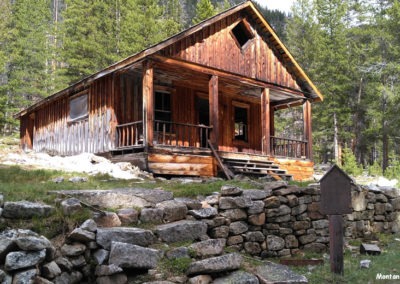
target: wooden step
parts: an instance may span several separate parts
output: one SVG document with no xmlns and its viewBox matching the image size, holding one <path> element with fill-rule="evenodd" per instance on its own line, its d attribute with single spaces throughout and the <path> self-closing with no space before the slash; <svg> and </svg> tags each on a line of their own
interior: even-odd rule
<svg viewBox="0 0 400 284">
<path fill-rule="evenodd" d="M 281 169 L 278 167 L 258 167 L 236 166 L 230 166 L 230 168 L 235 169 L 241 170 L 256 171 L 271 171 L 282 172 L 286 172 L 286 171 Z"/>
</svg>

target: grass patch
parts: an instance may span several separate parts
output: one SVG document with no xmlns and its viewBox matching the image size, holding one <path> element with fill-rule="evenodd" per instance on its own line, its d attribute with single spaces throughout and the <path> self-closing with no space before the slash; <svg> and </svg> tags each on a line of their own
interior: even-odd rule
<svg viewBox="0 0 400 284">
<path fill-rule="evenodd" d="M 159 264 L 159 266 L 162 272 L 166 275 L 184 275 L 188 269 L 192 261 L 192 259 L 188 257 L 181 257 L 183 258 L 169 259 L 163 259 Z"/>
<path fill-rule="evenodd" d="M 381 255 L 373 256 L 356 254 L 346 251 L 344 255 L 344 274 L 343 276 L 332 274 L 330 271 L 330 264 L 329 259 L 325 261 L 324 265 L 319 266 L 311 270 L 307 267 L 290 267 L 296 272 L 306 276 L 311 284 L 316 283 L 388 283 L 382 280 L 378 280 L 376 276 L 380 274 L 385 275 L 400 275 L 400 241 L 394 239 L 399 235 L 381 235 L 383 241 L 378 245 L 381 247 L 382 251 Z M 360 268 L 360 261 L 366 259 L 371 260 L 370 269 L 364 269 Z M 393 279 L 390 283 L 396 283 Z M 321 254 L 318 258 L 322 258 Z"/>
</svg>

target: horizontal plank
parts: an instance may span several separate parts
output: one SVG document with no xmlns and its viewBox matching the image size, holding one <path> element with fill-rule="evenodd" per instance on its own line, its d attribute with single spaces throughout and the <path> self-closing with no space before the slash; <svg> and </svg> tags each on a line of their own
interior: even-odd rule
<svg viewBox="0 0 400 284">
<path fill-rule="evenodd" d="M 168 170 L 187 171 L 191 171 L 195 170 L 196 171 L 200 171 L 213 168 L 213 164 L 201 164 L 181 163 L 150 163 L 149 161 L 148 166 L 151 171 L 156 170 Z"/>
<path fill-rule="evenodd" d="M 214 171 L 210 170 L 193 171 L 187 170 L 183 171 L 179 170 L 157 169 L 156 170 L 152 170 L 152 171 L 154 174 L 165 175 L 170 175 L 189 176 L 197 176 L 210 177 L 215 176 Z"/>
<path fill-rule="evenodd" d="M 213 157 L 200 156 L 188 155 L 173 155 L 153 154 L 149 154 L 148 159 L 149 163 L 181 163 L 198 164 L 196 163 L 205 164 L 213 164 Z"/>
</svg>

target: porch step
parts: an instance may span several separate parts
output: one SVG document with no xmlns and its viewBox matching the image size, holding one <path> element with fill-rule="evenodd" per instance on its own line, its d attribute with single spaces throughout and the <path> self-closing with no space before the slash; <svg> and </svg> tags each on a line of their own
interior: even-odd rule
<svg viewBox="0 0 400 284">
<path fill-rule="evenodd" d="M 281 179 L 290 180 L 292 179 L 292 175 L 288 174 L 286 170 L 281 169 L 278 165 L 273 162 L 268 160 L 262 161 L 257 160 L 253 161 L 249 159 L 231 158 L 224 158 L 223 162 L 232 172 L 236 174 L 251 175 L 260 176 L 269 175 L 277 179 Z"/>
</svg>

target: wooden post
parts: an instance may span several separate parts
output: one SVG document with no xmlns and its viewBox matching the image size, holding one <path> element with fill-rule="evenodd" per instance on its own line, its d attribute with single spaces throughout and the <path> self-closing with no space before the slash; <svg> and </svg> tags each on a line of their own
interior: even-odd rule
<svg viewBox="0 0 400 284">
<path fill-rule="evenodd" d="M 343 221 L 342 214 L 352 214 L 351 188 L 352 179 L 335 164 L 320 180 L 321 188 L 320 212 L 329 215 L 330 252 L 330 258 L 331 272 L 343 275 L 343 230 Z"/>
<path fill-rule="evenodd" d="M 312 124 L 311 107 L 311 103 L 307 100 L 303 105 L 303 112 L 304 132 L 304 138 L 307 142 L 306 157 L 311 160 L 313 159 L 312 144 L 313 144 L 312 137 Z"/>
<path fill-rule="evenodd" d="M 143 64 L 143 91 L 142 89 L 143 95 L 143 124 L 144 144 L 146 148 L 153 145 L 153 141 L 154 125 L 153 127 L 154 119 L 154 109 L 153 74 L 154 73 L 152 63 L 149 61 L 145 61 Z"/>
<path fill-rule="evenodd" d="M 338 274 L 343 275 L 344 270 L 343 257 L 343 219 L 342 215 L 329 215 L 329 221 L 330 243 L 330 262 L 331 272 Z"/>
<path fill-rule="evenodd" d="M 268 155 L 268 157 L 271 153 L 271 148 L 270 143 L 271 137 L 270 132 L 271 134 L 271 123 L 270 102 L 269 89 L 265 88 L 262 92 L 261 99 L 261 115 L 262 137 L 262 151 L 263 155 Z"/>
<path fill-rule="evenodd" d="M 210 137 L 211 142 L 216 150 L 218 151 L 219 131 L 219 112 L 218 81 L 218 76 L 213 75 L 210 79 L 209 84 L 209 110 L 210 126 L 213 126 Z"/>
</svg>

